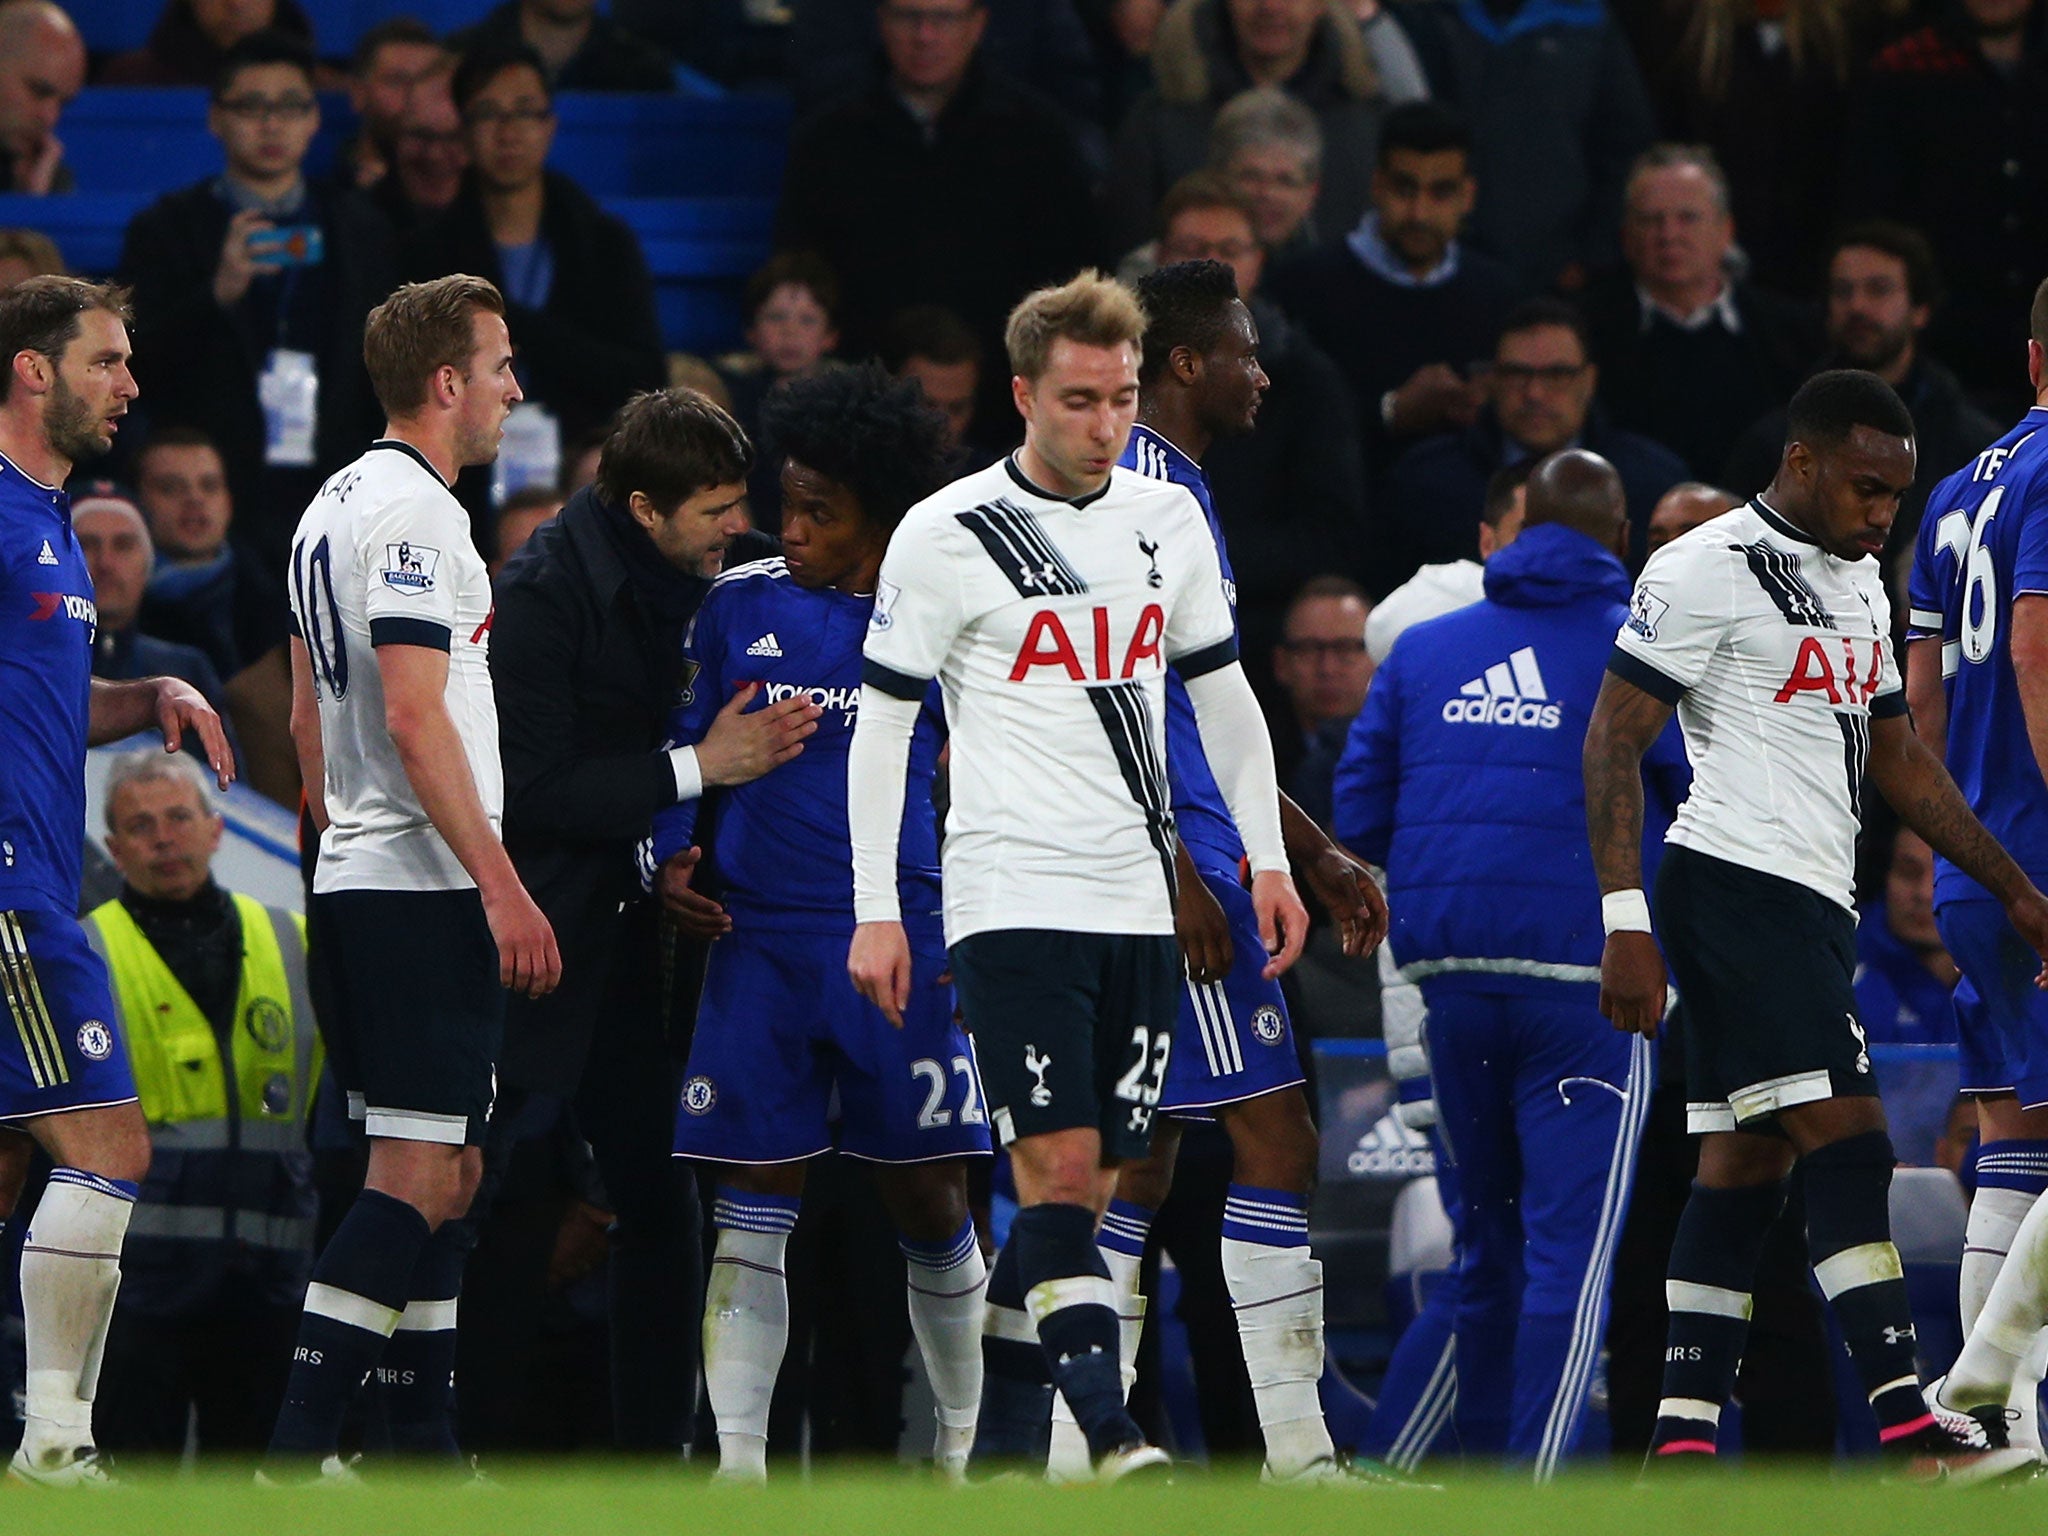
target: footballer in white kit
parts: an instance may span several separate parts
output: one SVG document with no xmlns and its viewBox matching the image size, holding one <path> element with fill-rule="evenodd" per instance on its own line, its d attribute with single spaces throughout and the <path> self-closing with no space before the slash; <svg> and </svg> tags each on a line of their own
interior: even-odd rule
<svg viewBox="0 0 2048 1536">
<path fill-rule="evenodd" d="M 930 681 L 941 681 L 951 736 L 950 800 L 942 862 L 947 947 L 995 1131 L 1010 1148 L 1021 1208 L 989 1282 L 983 1401 L 973 1456 L 1044 1466 L 1053 1385 L 1071 1405 L 1102 1479 L 1164 1462 L 1124 1410 L 1115 1293 L 1094 1236 L 1121 1161 L 1145 1155 L 1168 1061 L 1184 972 L 1174 934 L 1175 829 L 1165 759 L 1165 669 L 1171 663 L 1186 683 L 1211 765 L 1248 850 L 1255 902 L 1276 975 L 1298 952 L 1305 915 L 1287 872 L 1270 744 L 1241 667 L 1214 541 L 1188 490 L 1117 467 L 1138 409 L 1137 360 L 1146 317 L 1132 291 L 1093 273 L 1029 296 L 1011 316 L 1007 342 L 1026 443 L 1019 452 L 913 506 L 889 545 L 870 622 L 860 711 L 848 767 L 857 926 L 848 964 L 858 986 L 893 1016 L 900 1013 L 910 968 L 895 879 L 909 736 Z"/>
<path fill-rule="evenodd" d="M 309 908 L 310 956 L 326 988 L 321 1027 L 351 1110 L 370 1140 L 367 1183 L 322 1252 L 309 1286 L 285 1395 L 262 1478 L 345 1478 L 336 1456 L 341 1422 L 360 1383 L 378 1371 L 393 1449 L 455 1463 L 452 1386 L 457 1301 L 468 1245 L 458 1225 L 476 1191 L 507 985 L 542 994 L 558 981 L 561 961 L 547 922 L 522 887 L 499 839 L 503 788 L 489 659 L 490 581 L 449 483 L 463 467 L 491 460 L 518 390 L 501 294 L 485 280 L 458 275 L 400 288 L 368 317 L 364 361 L 388 419 L 386 435 L 323 485 L 298 524 L 288 575 L 293 626 L 293 733 L 320 841 Z"/>
</svg>

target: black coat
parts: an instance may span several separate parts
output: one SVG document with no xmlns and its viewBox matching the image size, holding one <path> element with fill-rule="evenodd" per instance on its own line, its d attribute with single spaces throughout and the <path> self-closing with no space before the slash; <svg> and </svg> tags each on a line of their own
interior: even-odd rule
<svg viewBox="0 0 2048 1536">
<path fill-rule="evenodd" d="M 659 748 L 684 681 L 683 620 L 650 615 L 632 587 L 623 543 L 593 488 L 585 488 L 537 532 L 497 578 L 490 655 L 505 784 L 504 842 L 522 880 L 554 928 L 564 963 L 561 987 L 543 999 L 511 998 L 499 1071 L 506 1086 L 573 1093 L 618 955 L 621 908 L 647 900 L 640 885 L 635 847 L 650 832 L 654 813 L 676 802 L 673 769 Z"/>
<path fill-rule="evenodd" d="M 555 91 L 670 93 L 675 89 L 674 65 L 664 50 L 624 27 L 610 16 L 599 12 L 591 17 L 591 29 L 582 46 L 570 57 L 550 83 Z M 450 48 L 459 54 L 482 49 L 522 45 L 518 0 L 505 0 L 481 21 L 450 39 Z"/>
<path fill-rule="evenodd" d="M 652 278 L 635 233 L 565 175 L 548 171 L 540 233 L 553 252 L 554 278 L 544 307 L 509 306 L 507 321 L 529 397 L 556 413 L 565 445 L 605 423 L 632 393 L 665 384 L 665 365 Z M 400 257 L 407 280 L 426 280 L 458 272 L 484 277 L 503 288 L 503 273 L 473 176 L 443 214 L 407 238 Z"/>
<path fill-rule="evenodd" d="M 1063 281 L 1102 256 L 1089 175 L 1076 136 L 1059 111 L 1030 91 L 977 65 L 940 115 L 931 140 L 887 85 L 879 81 L 799 122 L 792 136 L 776 239 L 782 249 L 815 251 L 829 262 L 839 279 L 844 300 L 843 351 L 854 356 L 873 346 L 880 329 L 897 309 L 915 303 L 944 303 L 974 327 L 991 359 L 1002 356 L 1002 328 L 1012 306 L 1038 285 Z M 1007 397 L 1007 371 L 988 367 L 983 404 L 990 418 Z"/>
<path fill-rule="evenodd" d="M 279 336 L 265 326 L 271 314 L 257 285 L 231 310 L 219 307 L 211 290 L 232 213 L 209 179 L 164 196 L 136 215 L 126 232 L 119 272 L 134 289 L 133 368 L 141 391 L 136 410 L 154 425 L 185 424 L 208 432 L 220 450 L 237 506 L 236 534 L 262 556 L 269 567 L 281 572 L 292 531 L 321 480 L 359 455 L 382 422 L 360 354 L 366 317 L 395 286 L 394 240 L 383 216 L 360 195 L 317 191 L 305 217 L 322 226 L 325 254 L 320 267 L 303 269 L 294 281 L 317 283 L 319 335 L 291 338 L 315 354 L 320 383 L 314 465 L 308 470 L 264 470 L 265 420 L 257 393 L 259 376 Z"/>
<path fill-rule="evenodd" d="M 1600 368 L 1599 397 L 1614 425 L 1657 440 L 1685 460 L 1696 479 L 1716 476 L 1737 439 L 1759 415 L 1787 401 L 1807 375 L 1822 345 L 1821 326 L 1811 307 L 1744 282 L 1733 283 L 1731 293 L 1741 329 L 1731 334 L 1714 322 L 1701 332 L 1685 332 L 1658 317 L 1647 325 L 1633 278 L 1618 272 L 1589 288 L 1584 305 L 1593 335 L 1593 355 Z"/>
</svg>

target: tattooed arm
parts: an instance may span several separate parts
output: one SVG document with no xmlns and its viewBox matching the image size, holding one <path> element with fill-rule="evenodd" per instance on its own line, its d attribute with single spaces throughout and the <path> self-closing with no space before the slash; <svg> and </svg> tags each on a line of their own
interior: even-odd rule
<svg viewBox="0 0 2048 1536">
<path fill-rule="evenodd" d="M 1588 827 L 1594 866 L 1603 895 L 1641 888 L 1644 799 L 1641 772 L 1642 758 L 1669 720 L 1674 707 L 1611 672 L 1605 677 L 1590 721 L 1583 755 Z M 1665 966 L 1653 936 L 1645 932 L 1622 931 L 1609 935 L 1603 947 L 1600 1008 L 1618 1029 L 1654 1036 L 1663 1011 L 1666 988 Z"/>
</svg>

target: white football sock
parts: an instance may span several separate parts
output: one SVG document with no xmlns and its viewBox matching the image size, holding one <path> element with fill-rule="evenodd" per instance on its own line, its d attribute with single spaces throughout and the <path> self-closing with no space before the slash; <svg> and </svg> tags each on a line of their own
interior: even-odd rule
<svg viewBox="0 0 2048 1536">
<path fill-rule="evenodd" d="M 2008 1254 L 1942 1390 L 1941 1399 L 1945 1406 L 1964 1409 L 2007 1404 L 2022 1361 L 2033 1347 L 2048 1315 L 2048 1200 L 2036 1200 L 2020 1224 Z"/>
<path fill-rule="evenodd" d="M 988 1271 L 970 1222 L 950 1247 L 936 1248 L 904 1241 L 901 1246 L 907 1265 L 909 1317 L 936 1401 L 935 1463 L 943 1470 L 963 1467 L 972 1442 L 981 1397 L 983 1370 L 981 1342 Z"/>
<path fill-rule="evenodd" d="M 26 1342 L 26 1417 L 22 1445 L 30 1460 L 64 1456 L 92 1444 L 91 1407 L 108 1328 L 120 1282 L 119 1254 L 135 1201 L 131 1187 L 65 1167 L 53 1172 L 26 1234 L 20 1270 Z"/>
<path fill-rule="evenodd" d="M 1226 1237 L 1221 1240 L 1222 1266 L 1236 1313 L 1242 1349 L 1266 1446 L 1267 1464 L 1275 1477 L 1286 1478 L 1335 1453 L 1323 1416 L 1318 1389 L 1324 1363 L 1324 1319 L 1322 1267 L 1306 1246 L 1278 1247 Z"/>
<path fill-rule="evenodd" d="M 708 1275 L 703 1326 L 704 1375 L 718 1430 L 721 1477 L 750 1481 L 764 1480 L 768 1421 L 774 1388 L 787 1344 L 790 1317 L 784 1265 L 787 1242 L 796 1218 L 797 1201 L 720 1193 L 713 1208 L 718 1239 Z"/>
<path fill-rule="evenodd" d="M 2048 1374 L 2048 1330 L 2038 1334 L 2017 1368 L 2008 1402 L 2007 1428 L 2009 1444 L 2039 1451 L 2043 1449 L 2039 1411 L 2039 1396 L 2044 1376 Z"/>
<path fill-rule="evenodd" d="M 2022 1190 L 1978 1187 L 1970 1203 L 1959 1277 L 1959 1312 L 1964 1335 L 1971 1332 L 2010 1249 L 2020 1225 L 2037 1196 Z"/>
</svg>

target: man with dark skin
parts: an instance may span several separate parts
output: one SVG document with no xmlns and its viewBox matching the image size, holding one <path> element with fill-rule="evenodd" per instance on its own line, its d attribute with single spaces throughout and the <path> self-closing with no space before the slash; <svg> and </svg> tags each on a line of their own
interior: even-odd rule
<svg viewBox="0 0 2048 1536">
<path fill-rule="evenodd" d="M 721 1480 L 762 1480 L 771 1394 L 789 1335 L 784 1246 L 805 1190 L 808 1159 L 831 1147 L 870 1165 L 909 1268 L 908 1310 L 936 1396 L 935 1461 L 948 1476 L 963 1471 L 979 1404 L 983 1265 L 967 1210 L 967 1159 L 989 1153 L 987 1122 L 937 934 L 938 840 L 930 786 L 945 737 L 938 684 L 931 685 L 916 732 L 899 878 L 917 959 L 909 1002 L 892 1018 L 856 993 L 842 961 L 854 927 L 845 756 L 858 710 L 861 645 L 875 607 L 880 565 L 900 516 L 944 479 L 946 426 L 917 385 L 871 366 L 828 370 L 785 382 L 764 404 L 764 432 L 782 448 L 783 558 L 736 567 L 719 580 L 695 620 L 685 649 L 693 670 L 670 734 L 690 742 L 735 687 L 762 686 L 771 702 L 808 697 L 824 709 L 804 755 L 713 801 L 690 800 L 655 818 L 663 897 L 691 930 L 714 939 L 676 1121 L 675 1154 L 715 1166 L 717 1246 L 708 1279 L 704 1323 L 705 1375 L 719 1431 Z M 720 902 L 690 889 L 699 829 L 724 886 Z M 826 1119 L 833 1098 L 839 1102 L 837 1135 Z"/>
<path fill-rule="evenodd" d="M 1240 840 L 1210 776 L 1184 697 L 1168 683 L 1167 764 L 1178 830 L 1176 931 L 1189 977 L 1176 1034 L 1186 1045 L 1171 1059 L 1150 1157 L 1124 1166 L 1100 1238 L 1128 1324 L 1144 1314 L 1137 1287 L 1146 1231 L 1170 1190 L 1183 1125 L 1173 1114 L 1222 1121 L 1234 1149 L 1233 1201 L 1298 1203 L 1304 1216 L 1315 1175 L 1318 1143 L 1278 986 L 1258 974 L 1264 960 L 1239 879 Z M 1228 264 L 1196 260 L 1164 267 L 1138 285 L 1150 319 L 1140 371 L 1139 415 L 1122 462 L 1142 473 L 1186 485 L 1208 516 L 1229 591 L 1232 571 L 1200 462 L 1217 439 L 1251 432 L 1268 382 L 1258 358 L 1259 332 Z M 1321 1336 L 1319 1273 L 1304 1246 L 1256 1236 L 1232 1214 L 1223 1232 L 1223 1279 L 1240 1311 L 1242 1339 L 1274 1477 L 1312 1480 L 1343 1475 L 1313 1399 L 1313 1375 L 1304 1386 L 1293 1374 L 1309 1362 L 1280 1360 L 1264 1328 L 1279 1298 L 1259 1294 L 1260 1255 L 1302 1269 L 1288 1325 Z M 1367 954 L 1386 931 L 1386 905 L 1368 870 L 1334 843 L 1285 793 L 1278 802 L 1286 850 L 1340 928 L 1346 954 Z M 1081 1475 L 1086 1453 L 1061 1404 L 1055 1403 L 1054 1475 Z"/>
<path fill-rule="evenodd" d="M 1926 1410 L 1914 1371 L 1912 1318 L 1886 1208 L 1893 1154 L 1854 1003 L 1851 891 L 1859 787 L 1873 784 L 1911 828 L 1994 893 L 2029 946 L 2048 955 L 2048 902 L 1976 818 L 1940 762 L 1914 735 L 1892 649 L 1890 617 L 1877 562 L 1916 466 L 1911 416 L 1876 375 L 1844 369 L 1816 376 L 1793 398 L 1780 470 L 1763 496 L 1666 546 L 1643 572 L 1589 728 L 1584 753 L 1590 841 L 1603 895 L 1602 1012 L 1620 1029 L 1653 1036 L 1663 1013 L 1668 976 L 1641 886 L 1642 754 L 1677 707 L 1694 755 L 1695 787 L 1671 832 L 1657 882 L 1657 929 L 1688 1007 L 1688 1120 L 1703 1138 L 1698 1176 L 1672 1249 L 1666 1378 L 1651 1459 L 1710 1454 L 1746 1334 L 1751 1274 L 1795 1159 L 1803 1165 L 1814 1273 L 1832 1303 L 1879 1422 L 1882 1447 L 1927 1474 L 1977 1481 L 2031 1464 L 2031 1453 L 2005 1449 L 2002 1418 L 1985 1423 L 1990 1452 L 1973 1453 Z"/>
</svg>

